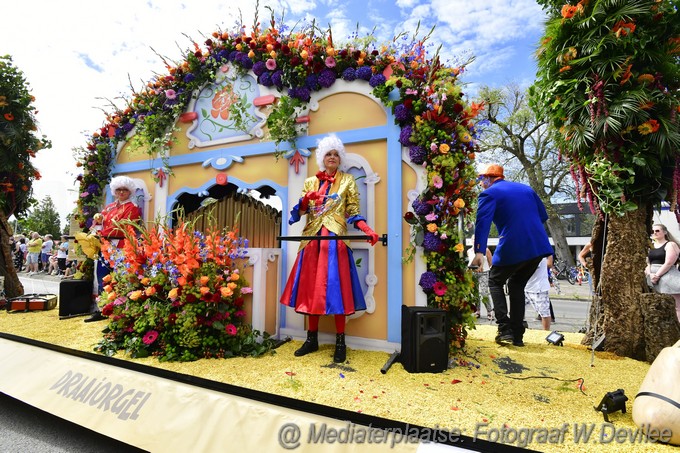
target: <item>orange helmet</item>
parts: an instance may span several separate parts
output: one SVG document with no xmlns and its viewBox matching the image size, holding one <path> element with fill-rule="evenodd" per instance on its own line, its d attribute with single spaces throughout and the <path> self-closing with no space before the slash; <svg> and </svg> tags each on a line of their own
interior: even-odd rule
<svg viewBox="0 0 680 453">
<path fill-rule="evenodd" d="M 479 172 L 479 176 L 484 176 L 497 177 L 504 178 L 504 170 L 502 166 L 497 164 L 489 164 Z"/>
</svg>

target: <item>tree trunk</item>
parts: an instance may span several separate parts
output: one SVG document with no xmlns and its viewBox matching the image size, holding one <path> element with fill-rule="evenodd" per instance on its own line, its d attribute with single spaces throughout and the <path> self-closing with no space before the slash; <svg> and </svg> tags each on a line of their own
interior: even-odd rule
<svg viewBox="0 0 680 453">
<path fill-rule="evenodd" d="M 643 205 L 637 210 L 620 217 L 609 217 L 603 222 L 598 222 L 593 233 L 593 258 L 594 264 L 593 283 L 596 290 L 590 314 L 589 327 L 584 343 L 591 343 L 595 335 L 599 338 L 601 334 L 605 335 L 604 349 L 619 355 L 645 361 L 644 325 L 639 304 L 640 296 L 647 290 L 643 271 L 646 264 L 646 256 L 649 245 L 648 233 L 650 220 L 650 206 Z M 602 255 L 603 240 L 606 248 Z"/>
<path fill-rule="evenodd" d="M 666 294 L 650 293 L 643 294 L 640 300 L 640 305 L 644 327 L 645 347 L 645 360 L 651 363 L 661 351 L 665 347 L 673 346 L 680 338 L 680 324 L 677 317 L 674 297 Z"/>
<path fill-rule="evenodd" d="M 13 256 L 13 252 L 10 248 L 10 243 L 9 239 L 12 234 L 12 230 L 8 222 L 4 212 L 0 209 L 0 275 L 5 277 L 4 284 L 5 293 L 8 298 L 16 297 L 24 294 L 24 289 L 19 279 L 14 265 Z"/>
<path fill-rule="evenodd" d="M 552 204 L 546 204 L 546 208 L 548 215 L 547 226 L 553 241 L 557 257 L 561 261 L 566 262 L 568 266 L 574 266 L 575 262 L 574 257 L 570 251 L 564 230 L 563 224 L 557 212 Z"/>
</svg>

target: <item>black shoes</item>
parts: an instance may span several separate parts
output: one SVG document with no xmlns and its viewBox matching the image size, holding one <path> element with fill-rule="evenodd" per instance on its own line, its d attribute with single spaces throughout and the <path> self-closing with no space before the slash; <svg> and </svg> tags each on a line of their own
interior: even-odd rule
<svg viewBox="0 0 680 453">
<path fill-rule="evenodd" d="M 300 357 L 312 352 L 318 351 L 318 332 L 308 331 L 306 340 L 301 347 L 294 352 L 294 356 Z"/>
<path fill-rule="evenodd" d="M 525 345 L 522 339 L 517 339 L 519 340 L 513 340 L 512 343 L 515 346 L 520 347 L 524 347 Z"/>
<path fill-rule="evenodd" d="M 336 363 L 342 363 L 346 361 L 346 356 L 345 333 L 341 334 L 336 334 L 336 341 L 334 355 L 332 360 Z"/>
<path fill-rule="evenodd" d="M 496 337 L 495 338 L 495 342 L 499 344 L 507 343 L 508 342 L 512 342 L 514 338 L 514 336 L 511 332 L 507 333 L 503 333 L 499 331 Z"/>
<path fill-rule="evenodd" d="M 107 317 L 102 315 L 100 311 L 93 313 L 90 317 L 84 320 L 84 322 L 94 322 L 108 319 Z"/>
</svg>

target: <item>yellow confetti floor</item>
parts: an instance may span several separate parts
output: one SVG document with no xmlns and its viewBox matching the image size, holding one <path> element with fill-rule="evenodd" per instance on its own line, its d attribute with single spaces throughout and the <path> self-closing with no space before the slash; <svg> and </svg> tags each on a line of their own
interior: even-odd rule
<svg viewBox="0 0 680 453">
<path fill-rule="evenodd" d="M 318 352 L 298 359 L 292 355 L 300 342 L 288 342 L 272 354 L 261 357 L 204 360 L 188 363 L 160 363 L 154 358 L 134 360 L 143 364 L 275 394 L 418 425 L 460 431 L 464 435 L 497 442 L 502 441 L 540 451 L 553 452 L 589 451 L 623 452 L 635 447 L 643 447 L 645 451 L 678 451 L 676 447 L 652 443 L 638 432 L 631 415 L 633 400 L 650 364 L 599 352 L 593 358 L 591 351 L 580 345 L 581 334 L 565 333 L 565 347 L 552 346 L 545 341 L 546 331 L 529 330 L 525 335 L 525 348 L 494 344 L 495 327 L 482 325 L 470 333 L 465 353 L 453 358 L 454 366 L 443 373 L 407 373 L 398 362 L 384 375 L 379 371 L 390 355 L 383 352 L 348 350 L 348 361 L 343 365 L 332 364 L 333 345 L 322 345 Z M 89 352 L 100 338 L 105 322 L 84 323 L 82 318 L 59 320 L 56 310 L 45 312 L 19 313 L 0 312 L 0 331 Z M 618 412 L 609 415 L 613 425 L 605 424 L 602 413 L 594 409 L 606 393 L 622 388 L 630 400 L 626 403 L 627 413 Z M 590 438 L 584 437 L 592 427 Z"/>
</svg>

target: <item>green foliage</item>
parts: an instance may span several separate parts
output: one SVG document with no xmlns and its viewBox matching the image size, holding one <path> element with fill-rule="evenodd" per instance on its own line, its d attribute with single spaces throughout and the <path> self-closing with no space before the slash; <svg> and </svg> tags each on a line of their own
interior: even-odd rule
<svg viewBox="0 0 680 453">
<path fill-rule="evenodd" d="M 59 239 L 61 232 L 61 226 L 59 214 L 56 210 L 51 197 L 47 196 L 40 202 L 38 206 L 31 210 L 26 218 L 19 220 L 18 224 L 22 232 L 27 233 L 35 231 L 42 235 L 51 234 L 54 239 Z"/>
<path fill-rule="evenodd" d="M 36 170 L 31 161 L 37 151 L 47 148 L 51 148 L 51 142 L 44 136 L 40 137 L 36 136 L 37 126 L 35 116 L 36 109 L 33 103 L 35 99 L 30 93 L 28 83 L 22 71 L 15 67 L 10 56 L 0 56 L 0 210 L 7 216 L 13 214 L 18 217 L 22 216 L 25 212 L 35 201 L 32 197 L 32 185 L 33 181 L 41 178 L 40 173 Z"/>
<path fill-rule="evenodd" d="M 635 209 L 640 200 L 662 201 L 667 194 L 676 193 L 673 180 L 680 143 L 680 132 L 677 117 L 680 107 L 680 21 L 677 0 L 611 0 L 589 1 L 583 0 L 575 4 L 550 1 L 539 1 L 547 10 L 550 18 L 538 52 L 539 77 L 532 89 L 541 112 L 559 132 L 557 140 L 563 155 L 569 162 L 581 195 L 587 197 L 595 210 L 621 215 Z"/>
<path fill-rule="evenodd" d="M 266 122 L 270 137 L 274 142 L 277 149 L 277 153 L 280 153 L 279 146 L 283 143 L 287 143 L 291 149 L 295 149 L 296 145 L 297 129 L 296 131 L 297 121 L 296 123 L 297 116 L 296 109 L 302 106 L 301 101 L 296 98 L 292 98 L 288 96 L 281 96 L 269 115 Z"/>
</svg>

